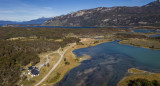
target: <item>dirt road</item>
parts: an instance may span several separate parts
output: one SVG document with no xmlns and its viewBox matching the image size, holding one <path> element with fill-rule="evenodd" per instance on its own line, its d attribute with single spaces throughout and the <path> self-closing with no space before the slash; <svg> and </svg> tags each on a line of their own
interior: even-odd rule
<svg viewBox="0 0 160 86">
<path fill-rule="evenodd" d="M 58 54 L 60 54 L 60 58 L 56 64 L 55 65 L 54 64 L 52 68 L 46 75 L 42 80 L 35 85 L 36 86 L 40 85 L 42 82 L 46 80 L 48 76 L 53 72 L 51 71 L 54 71 L 56 67 L 57 67 L 63 58 L 64 55 L 68 49 L 72 48 L 75 44 L 75 43 L 71 45 L 71 46 L 64 50 L 62 54 L 60 52 L 60 47 L 58 50 Z"/>
</svg>

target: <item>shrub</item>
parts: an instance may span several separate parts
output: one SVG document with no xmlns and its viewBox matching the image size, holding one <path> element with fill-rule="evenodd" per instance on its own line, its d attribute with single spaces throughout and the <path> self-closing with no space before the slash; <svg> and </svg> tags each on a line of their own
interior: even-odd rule
<svg viewBox="0 0 160 86">
<path fill-rule="evenodd" d="M 150 81 L 146 79 L 137 79 L 135 80 L 129 80 L 128 82 L 128 86 L 160 86 L 160 82 L 159 84 L 157 80 Z"/>
</svg>

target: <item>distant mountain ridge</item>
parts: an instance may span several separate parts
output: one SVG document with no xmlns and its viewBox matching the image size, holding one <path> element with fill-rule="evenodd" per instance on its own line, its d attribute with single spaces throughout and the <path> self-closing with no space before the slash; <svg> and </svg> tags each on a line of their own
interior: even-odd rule
<svg viewBox="0 0 160 86">
<path fill-rule="evenodd" d="M 72 13 L 65 15 L 55 17 L 49 20 L 44 22 L 42 25 L 49 26 L 130 26 L 147 25 L 160 25 L 160 0 L 158 0 L 153 2 L 152 2 L 146 5 L 139 7 L 128 7 L 124 6 L 116 7 L 109 7 L 111 8 L 105 7 L 101 7 L 93 9 L 83 10 L 82 10 Z"/>
<path fill-rule="evenodd" d="M 21 23 L 23 24 L 41 24 L 50 19 L 52 18 L 48 18 L 42 17 L 43 18 L 33 19 L 35 20 L 25 21 Z"/>
<path fill-rule="evenodd" d="M 0 20 L 0 25 L 11 24 L 41 24 L 50 19 L 52 18 L 47 18 L 43 17 L 41 18 L 35 19 L 33 20 L 20 22 L 14 21 L 6 21 Z"/>
<path fill-rule="evenodd" d="M 0 25 L 9 24 L 17 24 L 21 22 L 12 21 L 8 21 L 0 20 Z"/>
</svg>

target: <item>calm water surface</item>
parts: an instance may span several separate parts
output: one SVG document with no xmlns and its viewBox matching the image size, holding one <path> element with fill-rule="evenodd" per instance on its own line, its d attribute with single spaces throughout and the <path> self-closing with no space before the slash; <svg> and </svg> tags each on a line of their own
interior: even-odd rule
<svg viewBox="0 0 160 86">
<path fill-rule="evenodd" d="M 160 72 L 160 50 L 154 50 L 137 47 L 135 47 L 128 45 L 123 45 L 116 42 L 118 41 L 114 41 L 114 42 L 103 43 L 99 45 L 92 47 L 85 48 L 79 49 L 72 51 L 78 56 L 89 55 L 93 58 L 92 59 L 83 61 L 80 66 L 77 67 L 73 69 L 69 72 L 66 75 L 63 79 L 63 80 L 59 82 L 56 86 L 116 86 L 116 85 L 120 79 L 121 79 L 125 76 L 127 69 L 134 67 L 145 70 L 153 72 Z"/>
<path fill-rule="evenodd" d="M 133 29 L 134 32 L 142 33 L 146 33 L 155 32 L 159 32 L 156 30 L 143 30 L 137 29 Z"/>
</svg>

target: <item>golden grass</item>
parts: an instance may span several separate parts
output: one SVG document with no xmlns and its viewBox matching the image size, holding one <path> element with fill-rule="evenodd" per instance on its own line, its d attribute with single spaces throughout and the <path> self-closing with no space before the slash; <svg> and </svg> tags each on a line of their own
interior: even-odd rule
<svg viewBox="0 0 160 86">
<path fill-rule="evenodd" d="M 25 41 L 29 41 L 38 40 L 36 36 L 32 36 L 28 37 L 17 37 L 6 39 L 12 41 L 16 40 Z"/>
<path fill-rule="evenodd" d="M 134 68 L 132 68 L 128 70 L 128 73 L 139 74 L 147 72 L 145 71 Z"/>
<path fill-rule="evenodd" d="M 19 40 L 26 39 L 26 37 L 16 37 L 7 39 L 8 40 Z"/>
<path fill-rule="evenodd" d="M 112 40 L 103 40 L 99 41 L 96 43 L 93 42 L 98 41 L 93 39 L 87 38 L 88 39 L 84 38 L 86 39 L 80 39 L 83 41 L 80 41 L 84 44 L 82 45 L 76 45 L 69 49 L 65 54 L 63 58 L 66 58 L 66 62 L 67 61 L 71 64 L 67 65 L 66 65 L 64 60 L 62 61 L 61 62 L 58 66 L 52 73 L 48 78 L 48 79 L 44 81 L 41 85 L 42 86 L 51 86 L 56 83 L 63 79 L 63 78 L 67 72 L 74 68 L 75 67 L 79 65 L 80 65 L 79 60 L 78 62 L 76 56 L 71 52 L 76 49 L 83 48 L 90 46 L 94 46 L 98 44 L 100 44 L 104 42 L 108 42 Z M 56 74 L 59 73 L 60 73 L 60 77 L 56 80 L 53 79 L 58 75 Z M 53 83 L 52 81 L 53 80 Z"/>
<path fill-rule="evenodd" d="M 135 46 L 147 48 L 156 49 L 160 49 L 160 42 L 156 40 L 143 39 L 131 38 L 132 39 L 123 40 L 118 43 L 125 44 L 126 44 Z"/>
<path fill-rule="evenodd" d="M 58 42 L 62 42 L 64 40 L 60 39 L 58 39 L 54 41 Z"/>
<path fill-rule="evenodd" d="M 75 67 L 79 65 L 80 64 L 75 61 L 75 56 L 71 55 L 73 54 L 71 53 L 74 48 L 70 48 L 72 49 L 69 49 L 66 53 L 63 58 L 66 58 L 66 62 L 67 60 L 70 64 L 71 65 L 66 65 L 64 59 L 63 59 L 56 69 L 55 69 L 47 79 L 47 80 L 44 81 L 42 85 L 43 86 L 44 83 L 46 86 L 51 86 L 55 83 L 56 83 L 61 80 L 68 71 Z M 56 80 L 52 82 L 51 80 L 58 75 L 56 74 L 59 73 L 60 73 L 60 77 Z"/>
</svg>

